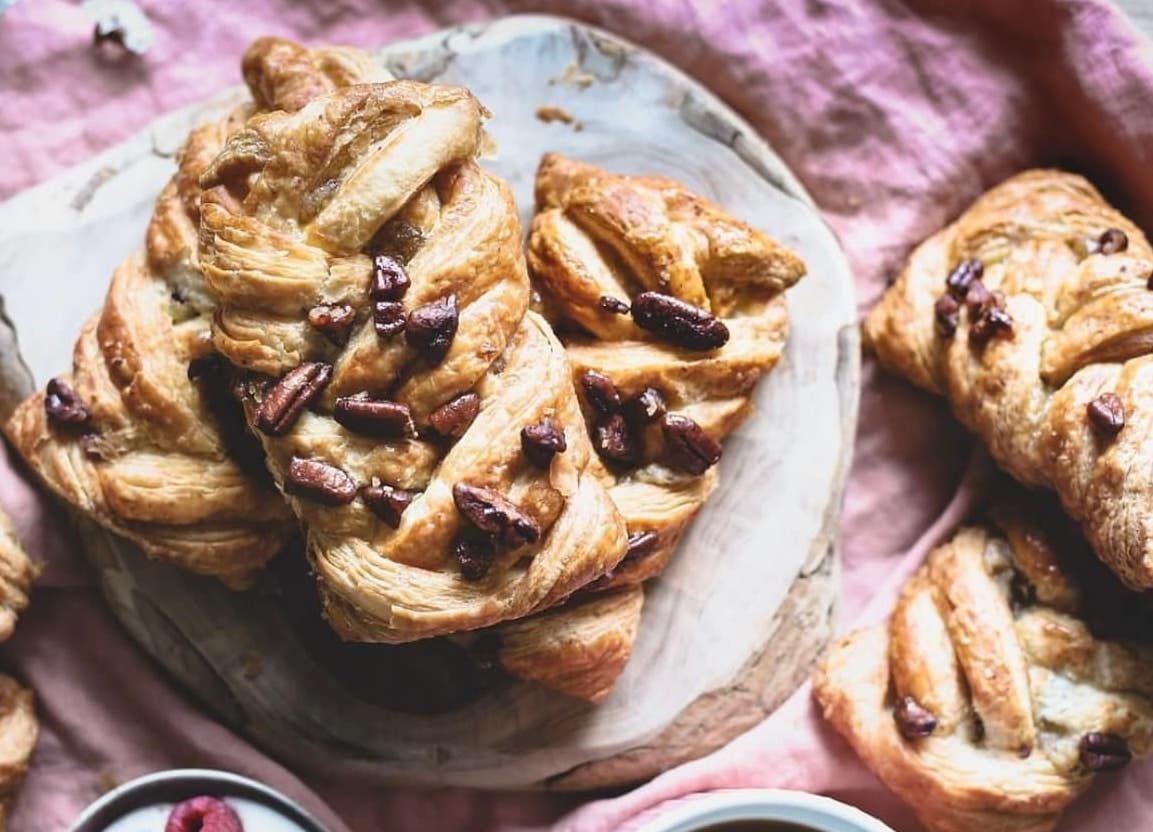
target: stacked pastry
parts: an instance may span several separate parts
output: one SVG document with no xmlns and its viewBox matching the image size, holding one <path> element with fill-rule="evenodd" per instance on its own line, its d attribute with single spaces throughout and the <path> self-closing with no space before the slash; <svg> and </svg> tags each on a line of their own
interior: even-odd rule
<svg viewBox="0 0 1153 832">
<path fill-rule="evenodd" d="M 933 832 L 976 829 L 1047 830 L 1096 772 L 1113 770 L 1150 750 L 1153 710 L 1153 653 L 1147 645 L 1104 638 L 1112 633 L 1088 622 L 1135 615 L 1141 626 L 1128 628 L 1127 638 L 1148 642 L 1148 599 L 1116 588 L 1091 604 L 1092 586 L 1068 571 L 1085 572 L 1090 554 L 1059 559 L 1044 535 L 1025 519 L 1001 517 L 1000 530 L 966 529 L 939 550 L 904 588 L 889 624 L 853 634 L 831 650 L 814 684 L 827 716 L 886 784 L 910 803 Z M 985 194 L 960 218 L 919 246 L 865 324 L 866 339 L 881 362 L 927 390 L 946 396 L 960 421 L 982 438 L 1001 467 L 1027 485 L 1052 488 L 1102 562 L 1133 589 L 1153 587 L 1153 473 L 1141 462 L 1144 440 L 1152 423 L 1149 338 L 1153 328 L 1153 252 L 1143 234 L 1079 176 L 1053 171 L 1024 172 Z"/>
<path fill-rule="evenodd" d="M 782 292 L 804 273 L 803 263 L 772 241 L 667 179 L 617 176 L 555 156 L 541 164 L 530 250 L 543 306 L 535 313 L 516 211 L 508 187 L 477 165 L 487 111 L 466 89 L 384 79 L 364 54 L 263 39 L 248 50 L 243 69 L 254 102 L 191 134 L 178 173 L 158 202 L 145 249 L 116 272 L 104 308 L 82 331 L 72 371 L 23 404 L 8 426 L 9 437 L 45 482 L 74 506 L 162 558 L 243 588 L 300 523 L 328 623 L 345 639 L 390 644 L 450 635 L 513 674 L 595 702 L 608 694 L 630 655 L 644 601 L 640 582 L 661 572 L 689 521 L 716 485 L 720 442 L 747 415 L 752 386 L 779 358 L 788 328 Z M 562 344 L 552 326 L 570 331 Z"/>
</svg>

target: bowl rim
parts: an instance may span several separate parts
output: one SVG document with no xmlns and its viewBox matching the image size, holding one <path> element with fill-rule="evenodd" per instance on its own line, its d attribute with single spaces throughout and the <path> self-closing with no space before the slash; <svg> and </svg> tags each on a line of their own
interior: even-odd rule
<svg viewBox="0 0 1153 832">
<path fill-rule="evenodd" d="M 778 820 L 802 824 L 816 824 L 823 820 L 837 822 L 838 826 L 829 828 L 829 832 L 895 832 L 888 825 L 858 809 L 829 797 L 797 790 L 749 788 L 745 789 L 725 789 L 683 796 L 676 805 L 641 825 L 635 832 L 696 832 L 716 823 L 750 820 Z M 822 828 L 814 826 L 814 832 L 823 832 Z"/>
<path fill-rule="evenodd" d="M 301 806 L 283 794 L 255 780 L 227 771 L 213 769 L 186 768 L 158 771 L 135 778 L 106 793 L 83 810 L 69 828 L 69 832 L 102 832 L 111 824 L 132 811 L 159 803 L 177 802 L 199 794 L 210 793 L 214 796 L 244 798 L 280 813 L 285 820 L 293 822 L 305 832 L 327 832 L 324 826 Z"/>
</svg>

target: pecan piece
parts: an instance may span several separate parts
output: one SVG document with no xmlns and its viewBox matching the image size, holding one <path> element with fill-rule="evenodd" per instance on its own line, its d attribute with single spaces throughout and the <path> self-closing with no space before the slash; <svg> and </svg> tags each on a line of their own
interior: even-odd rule
<svg viewBox="0 0 1153 832">
<path fill-rule="evenodd" d="M 628 315 L 630 312 L 630 307 L 628 303 L 610 295 L 601 295 L 598 300 L 598 307 L 603 311 L 619 315 Z"/>
<path fill-rule="evenodd" d="M 1118 228 L 1107 228 L 1100 236 L 1097 241 L 1097 251 L 1104 255 L 1109 255 L 1126 251 L 1128 247 L 1129 241 L 1125 232 Z"/>
<path fill-rule="evenodd" d="M 567 448 L 567 443 L 563 430 L 559 429 L 550 417 L 545 416 L 538 422 L 524 427 L 521 432 L 521 439 L 522 449 L 527 459 L 537 468 L 548 469 L 555 454 L 564 452 Z"/>
<path fill-rule="evenodd" d="M 476 393 L 469 392 L 461 395 L 438 407 L 429 414 L 429 424 L 432 429 L 445 438 L 461 438 L 478 415 L 480 407 L 480 399 Z"/>
<path fill-rule="evenodd" d="M 44 401 L 45 413 L 50 424 L 60 428 L 77 429 L 84 429 L 89 426 L 91 414 L 87 406 L 71 386 L 56 377 L 47 383 Z"/>
<path fill-rule="evenodd" d="M 949 293 L 959 301 L 964 300 L 970 285 L 975 280 L 980 280 L 983 275 L 984 266 L 982 261 L 975 259 L 968 259 L 960 262 L 952 269 L 946 279 L 946 287 Z"/>
<path fill-rule="evenodd" d="M 337 422 L 352 432 L 378 438 L 399 439 L 413 436 L 415 432 L 409 408 L 404 404 L 390 400 L 370 398 L 365 392 L 349 397 L 341 397 L 336 400 L 333 415 Z"/>
<path fill-rule="evenodd" d="M 408 222 L 399 218 L 393 218 L 384 224 L 374 236 L 369 246 L 370 250 L 381 253 L 388 252 L 403 263 L 408 263 L 416 255 L 424 241 L 424 234 L 420 229 Z"/>
<path fill-rule="evenodd" d="M 300 365 L 281 378 L 265 396 L 256 413 L 255 422 L 257 428 L 268 436 L 282 436 L 291 429 L 304 409 L 327 385 L 332 375 L 332 365 L 317 362 L 307 362 Z"/>
<path fill-rule="evenodd" d="M 586 399 L 595 410 L 602 414 L 610 414 L 619 411 L 622 403 L 620 395 L 615 385 L 608 376 L 593 370 L 587 370 L 580 376 L 580 383 Z"/>
<path fill-rule="evenodd" d="M 937 300 L 934 307 L 936 331 L 942 337 L 950 337 L 954 335 L 959 323 L 959 317 L 960 303 L 950 294 L 946 293 L 940 296 Z"/>
<path fill-rule="evenodd" d="M 613 413 L 602 417 L 596 424 L 593 438 L 595 448 L 602 457 L 613 463 L 628 466 L 637 464 L 641 456 L 641 445 L 625 418 L 621 413 Z"/>
<path fill-rule="evenodd" d="M 374 329 L 381 338 L 391 337 L 405 330 L 407 323 L 407 318 L 403 304 L 398 301 L 378 301 L 374 303 L 373 318 Z"/>
<path fill-rule="evenodd" d="M 394 529 L 399 527 L 401 516 L 415 498 L 416 493 L 384 484 L 377 478 L 373 477 L 370 484 L 360 489 L 360 497 L 365 504 L 375 515 Z"/>
<path fill-rule="evenodd" d="M 721 445 L 711 437 L 692 419 L 680 414 L 666 414 L 662 420 L 661 425 L 666 444 L 670 451 L 671 462 L 676 466 L 692 474 L 699 475 L 718 462 L 722 454 Z"/>
<path fill-rule="evenodd" d="M 344 470 L 318 459 L 292 456 L 286 475 L 284 489 L 287 494 L 303 497 L 327 505 L 337 506 L 349 503 L 356 497 L 357 489 L 353 480 Z"/>
<path fill-rule="evenodd" d="M 355 321 L 355 311 L 351 306 L 344 304 L 319 304 L 308 311 L 308 324 L 321 333 L 328 340 L 336 346 L 343 346 L 347 343 L 353 325 Z"/>
<path fill-rule="evenodd" d="M 655 531 L 629 532 L 626 554 L 620 563 L 625 564 L 642 560 L 653 553 L 659 538 Z"/>
<path fill-rule="evenodd" d="M 374 301 L 399 301 L 404 297 L 410 286 L 410 280 L 404 267 L 397 259 L 384 254 L 377 254 L 373 259 L 373 281 L 371 291 L 371 296 Z"/>
<path fill-rule="evenodd" d="M 938 720 L 933 714 L 923 707 L 911 696 L 905 696 L 897 701 L 893 714 L 898 730 L 907 741 L 930 736 L 937 727 Z"/>
<path fill-rule="evenodd" d="M 486 575 L 495 559 L 497 550 L 491 540 L 471 537 L 460 537 L 454 542 L 453 553 L 463 578 L 469 581 L 479 581 Z"/>
<path fill-rule="evenodd" d="M 991 299 L 991 294 L 984 285 L 982 281 L 974 279 L 965 294 L 964 299 L 965 304 L 971 316 L 979 316 Z"/>
<path fill-rule="evenodd" d="M 474 526 L 490 538 L 512 549 L 539 540 L 540 532 L 538 524 L 517 506 L 494 489 L 474 486 L 461 482 L 453 486 L 454 501 L 461 514 Z"/>
<path fill-rule="evenodd" d="M 730 333 L 724 323 L 709 312 L 672 296 L 653 292 L 644 292 L 634 298 L 631 309 L 633 319 L 638 326 L 677 346 L 693 350 L 709 350 L 721 347 L 728 341 Z"/>
<path fill-rule="evenodd" d="M 1109 437 L 1116 436 L 1125 425 L 1125 413 L 1123 401 L 1115 392 L 1105 392 L 1089 402 L 1086 409 L 1088 419 L 1093 428 L 1101 435 Z"/>
<path fill-rule="evenodd" d="M 625 412 L 632 421 L 641 425 L 653 423 L 664 416 L 667 412 L 667 404 L 662 394 L 656 389 L 652 387 L 647 387 L 636 396 L 628 401 L 625 406 Z"/>
<path fill-rule="evenodd" d="M 1011 317 L 1005 309 L 1006 304 L 1004 295 L 999 291 L 993 291 L 981 306 L 973 323 L 970 328 L 969 335 L 970 344 L 976 346 L 983 346 L 996 336 L 1007 336 L 1012 334 L 1013 328 L 1013 322 Z"/>
<path fill-rule="evenodd" d="M 406 336 L 410 345 L 431 363 L 436 364 L 443 360 L 450 348 L 456 333 L 459 319 L 456 294 L 450 294 L 445 297 L 413 309 L 408 315 Z"/>
<path fill-rule="evenodd" d="M 1088 770 L 1094 772 L 1112 771 L 1122 768 L 1132 760 L 1132 754 L 1126 740 L 1118 734 L 1107 732 L 1089 732 L 1082 737 L 1079 744 L 1079 756 L 1081 764 Z"/>
</svg>

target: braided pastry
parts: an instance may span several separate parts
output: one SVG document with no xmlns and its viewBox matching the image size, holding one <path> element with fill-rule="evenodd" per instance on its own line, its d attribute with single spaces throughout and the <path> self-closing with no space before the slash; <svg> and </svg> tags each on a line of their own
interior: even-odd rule
<svg viewBox="0 0 1153 832">
<path fill-rule="evenodd" d="M 1147 429 L 1153 426 L 1153 409 L 1148 406 L 1153 390 L 1153 294 L 1147 285 L 1153 268 L 1153 253 L 1144 235 L 1079 176 L 1053 171 L 1033 171 L 1016 176 L 985 194 L 958 220 L 917 247 L 897 281 L 865 321 L 865 335 L 883 364 L 930 391 L 947 396 L 959 420 L 986 443 L 997 462 L 1023 483 L 1054 488 L 1068 512 L 1079 521 L 1097 554 L 1130 586 L 1153 588 L 1153 469 L 1141 463 Z"/>
<path fill-rule="evenodd" d="M 536 208 L 528 243 L 528 261 L 546 317 L 562 331 L 575 382 L 583 394 L 585 418 L 603 464 L 598 467 L 630 532 L 630 555 L 597 585 L 613 587 L 636 585 L 662 571 L 688 524 L 716 485 L 721 441 L 746 418 L 755 382 L 779 360 L 787 333 L 787 312 L 782 292 L 803 276 L 805 264 L 787 249 L 671 180 L 648 176 L 619 176 L 551 153 L 543 158 L 536 177 Z"/>
<path fill-rule="evenodd" d="M 1086 552 L 1058 551 L 1053 542 L 1076 539 L 1075 529 L 1050 537 L 1029 513 L 1011 509 L 997 514 L 998 531 L 977 527 L 965 528 L 931 554 L 926 564 L 904 585 L 889 623 L 853 633 L 834 646 L 821 664 L 814 680 L 814 692 L 827 718 L 885 784 L 910 805 L 932 832 L 1040 832 L 1051 829 L 1066 806 L 1090 785 L 1093 773 L 1112 770 L 1153 749 L 1153 648 L 1128 641 L 1105 640 L 1111 633 L 1148 634 L 1148 609 L 1139 595 L 1123 590 Z"/>
<path fill-rule="evenodd" d="M 32 692 L 8 676 L 0 675 L 0 832 L 7 828 L 7 820 L 15 795 L 23 780 L 38 737 L 39 728 Z M 39 571 L 20 544 L 8 516 L 0 509 L 0 641 L 5 641 L 12 635 L 18 614 L 27 607 L 29 590 Z"/>
<path fill-rule="evenodd" d="M 245 463 L 248 450 L 241 417 L 227 391 L 228 382 L 211 352 L 210 325 L 212 306 L 195 263 L 201 172 L 254 108 L 246 104 L 219 121 L 194 128 L 180 154 L 178 171 L 159 196 L 147 233 L 145 249 L 132 255 L 116 270 L 102 310 L 86 322 L 75 345 L 73 373 L 59 377 L 21 404 L 6 426 L 6 433 L 30 466 L 55 493 L 102 524 L 138 543 L 147 553 L 240 587 L 249 583 L 260 566 L 278 551 L 292 530 L 291 517 L 264 476 L 257 451 L 255 465 Z M 331 88 L 381 75 L 366 54 L 347 49 L 308 50 L 286 41 L 268 38 L 257 40 L 244 55 L 243 71 L 258 109 L 297 108 L 310 97 Z"/>
<path fill-rule="evenodd" d="M 263 443 L 268 467 L 304 526 L 326 617 L 338 634 L 349 640 L 395 643 L 486 627 L 556 605 L 624 557 L 624 525 L 590 466 L 593 457 L 561 346 L 543 319 L 528 312 L 529 292 L 516 213 L 508 188 L 475 164 L 485 110 L 461 88 L 400 81 L 351 87 L 316 100 L 297 113 L 260 115 L 232 137 L 202 179 L 201 265 L 218 305 L 213 338 L 220 352 L 248 373 L 238 389 L 250 423 Z"/>
</svg>

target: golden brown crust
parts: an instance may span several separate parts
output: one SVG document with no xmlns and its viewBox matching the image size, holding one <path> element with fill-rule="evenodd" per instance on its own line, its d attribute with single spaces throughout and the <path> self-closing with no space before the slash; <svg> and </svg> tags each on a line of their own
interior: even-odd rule
<svg viewBox="0 0 1153 832">
<path fill-rule="evenodd" d="M 35 711 L 34 697 L 32 692 L 7 676 L 0 675 L 0 830 L 6 829 L 9 814 L 17 793 L 25 777 L 39 735 L 39 726 Z"/>
<path fill-rule="evenodd" d="M 1041 169 L 1016 176 L 985 194 L 958 220 L 923 243 L 913 253 L 897 281 L 865 321 L 864 334 L 881 363 L 927 390 L 947 396 L 959 420 L 986 443 L 997 462 L 1023 483 L 1054 488 L 1068 512 L 1079 521 L 1098 555 L 1132 587 L 1153 587 L 1153 470 L 1143 463 L 1145 438 L 1153 424 L 1153 294 L 1146 285 L 1153 268 L 1153 251 L 1142 232 L 1112 207 L 1080 176 Z M 1012 332 L 972 342 L 974 312 L 959 310 L 956 332 L 950 336 L 936 331 L 934 309 L 951 269 L 969 258 L 983 263 L 982 286 L 1004 294 L 1004 307 L 1012 322 Z M 1092 401 L 1106 392 L 1117 395 L 1124 412 L 1124 426 L 1114 437 L 1093 428 L 1087 411 Z M 1103 233 L 1114 237 L 1103 246 Z"/>
<path fill-rule="evenodd" d="M 244 398 L 249 419 L 260 433 L 269 469 L 308 531 L 308 545 L 327 619 L 341 636 L 350 640 L 400 642 L 482 628 L 554 606 L 618 562 L 625 551 L 624 525 L 591 467 L 592 456 L 561 345 L 543 320 L 527 312 L 529 293 L 514 204 L 506 186 L 476 165 L 485 111 L 466 89 L 409 82 L 358 85 L 318 99 L 296 114 L 274 113 L 252 118 L 203 176 L 200 261 L 219 308 L 214 323 L 214 344 L 231 362 L 247 370 Z M 461 485 L 493 490 L 537 530 L 514 541 L 467 518 L 455 489 Z M 268 415 L 289 382 L 267 379 L 291 371 L 323 378 L 306 408 L 280 424 Z M 530 464 L 522 448 L 521 430 L 548 417 L 563 434 L 568 446 L 545 466 Z M 387 436 L 339 415 L 357 395 L 388 400 L 387 409 L 405 414 Z M 414 319 L 455 306 L 455 329 L 437 353 L 413 335 Z M 321 305 L 347 307 L 352 320 L 346 343 L 335 342 L 310 323 L 309 311 Z M 450 437 L 433 414 L 464 395 L 476 396 L 477 414 Z M 369 506 L 374 481 L 412 497 L 393 523 Z M 401 304 L 408 323 L 402 332 L 378 333 L 374 318 L 378 301 Z M 479 574 L 466 574 L 459 548 L 474 545 L 492 553 Z M 336 491 L 301 485 L 301 471 L 327 470 Z M 406 289 L 376 288 L 377 270 L 406 276 Z M 482 543 L 483 531 L 500 544 Z"/>
<path fill-rule="evenodd" d="M 158 199 L 142 251 L 131 256 L 115 271 L 102 310 L 85 325 L 76 344 L 72 373 L 61 376 L 87 406 L 92 416 L 87 430 L 61 429 L 46 417 L 44 392 L 37 392 L 19 407 L 4 430 L 32 469 L 52 491 L 99 522 L 138 543 L 148 554 L 220 579 L 234 588 L 245 586 L 292 532 L 291 515 L 263 477 L 237 463 L 242 429 L 230 426 L 240 415 L 230 412 L 225 374 L 203 373 L 199 381 L 190 379 L 192 364 L 212 353 L 210 325 L 212 306 L 195 261 L 201 173 L 254 109 L 245 104 L 218 121 L 194 128 L 180 154 L 177 172 Z M 253 44 L 244 57 L 245 74 L 259 107 L 299 107 L 307 96 L 380 73 L 364 54 L 342 49 L 309 50 L 286 41 L 264 38 Z"/>
<path fill-rule="evenodd" d="M 11 636 L 18 616 L 28 605 L 28 593 L 39 572 L 39 567 L 33 563 L 17 539 L 10 520 L 4 512 L 0 509 L 0 642 L 5 641 Z"/>
<path fill-rule="evenodd" d="M 1052 829 L 1064 808 L 1091 783 L 1092 770 L 1106 770 L 1084 752 L 1087 735 L 1103 732 L 1128 755 L 1147 756 L 1153 737 L 1153 648 L 1095 637 L 1086 624 L 1079 594 L 1067 590 L 1054 594 L 1058 608 L 1042 598 L 1058 581 L 1070 589 L 1075 579 L 1050 557 L 1044 582 L 1035 583 L 1037 547 L 1052 552 L 1052 544 L 1025 512 L 998 511 L 1002 532 L 967 527 L 935 551 L 903 589 L 889 623 L 853 633 L 833 646 L 821 663 L 814 680 L 814 694 L 825 716 L 880 779 L 915 810 L 922 822 L 933 832 L 1005 831 L 1036 832 Z M 1139 595 L 1121 593 L 1122 603 L 1141 605 Z"/>
</svg>

